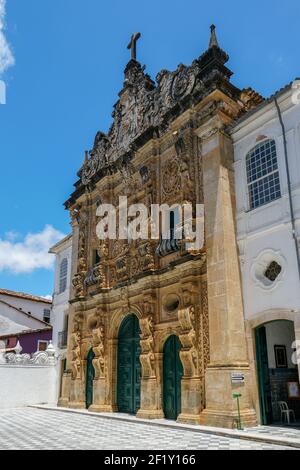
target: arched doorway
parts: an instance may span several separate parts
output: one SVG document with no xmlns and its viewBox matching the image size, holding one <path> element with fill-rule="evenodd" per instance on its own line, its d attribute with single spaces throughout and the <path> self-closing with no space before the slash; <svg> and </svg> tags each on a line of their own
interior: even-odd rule
<svg viewBox="0 0 300 470">
<path fill-rule="evenodd" d="M 118 354 L 117 377 L 117 401 L 118 411 L 121 412 L 131 414 L 136 414 L 140 407 L 141 381 L 141 373 L 140 354 L 141 350 L 140 345 L 140 330 L 138 318 L 134 315 L 130 315 L 125 318 L 120 327 L 118 339 Z"/>
<path fill-rule="evenodd" d="M 299 399 L 292 396 L 293 384 L 299 383 L 298 369 L 296 364 L 293 363 L 293 355 L 294 351 L 293 346 L 295 339 L 294 322 L 286 320 L 276 320 L 260 325 L 255 329 L 256 359 L 258 384 L 261 418 L 261 424 L 266 425 L 270 424 L 281 423 L 281 416 L 279 402 L 287 402 L 289 409 L 295 410 L 296 418 L 300 419 L 300 412 Z"/>
<path fill-rule="evenodd" d="M 183 368 L 179 353 L 180 353 L 181 345 L 179 338 L 175 335 L 169 337 L 164 346 L 163 363 L 163 406 L 165 418 L 169 419 L 176 420 L 181 412 L 181 381 L 183 374 Z"/>
<path fill-rule="evenodd" d="M 86 370 L 86 408 L 88 409 L 93 403 L 93 383 L 95 376 L 95 370 L 93 364 L 93 360 L 95 357 L 95 355 L 92 348 L 90 350 L 87 357 Z"/>
</svg>

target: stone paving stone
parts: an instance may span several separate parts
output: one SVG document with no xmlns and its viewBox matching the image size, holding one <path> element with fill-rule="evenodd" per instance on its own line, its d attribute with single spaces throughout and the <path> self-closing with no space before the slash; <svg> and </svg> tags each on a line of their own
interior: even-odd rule
<svg viewBox="0 0 300 470">
<path fill-rule="evenodd" d="M 0 419 L 0 450 L 9 449 L 47 449 L 51 450 L 70 449 L 135 450 L 239 450 L 247 449 L 254 450 L 276 450 L 291 449 L 287 447 L 272 445 L 250 441 L 198 433 L 196 434 L 191 431 L 179 429 L 168 429 L 158 426 L 111 420 L 105 418 L 38 409 L 25 408 L 12 410 L 1 410 Z"/>
</svg>

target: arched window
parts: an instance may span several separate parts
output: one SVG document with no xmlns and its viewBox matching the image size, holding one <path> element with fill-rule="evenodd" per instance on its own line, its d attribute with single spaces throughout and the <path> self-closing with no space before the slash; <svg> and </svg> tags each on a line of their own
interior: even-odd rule
<svg viewBox="0 0 300 470">
<path fill-rule="evenodd" d="M 63 259 L 60 265 L 60 269 L 59 286 L 59 294 L 60 294 L 66 291 L 67 285 L 68 267 L 68 261 L 66 257 L 65 259 Z"/>
<path fill-rule="evenodd" d="M 277 158 L 276 145 L 274 140 L 269 139 L 256 145 L 247 155 L 246 160 L 247 180 L 249 197 L 250 209 L 254 209 L 280 197 L 281 197 L 280 182 Z"/>
</svg>

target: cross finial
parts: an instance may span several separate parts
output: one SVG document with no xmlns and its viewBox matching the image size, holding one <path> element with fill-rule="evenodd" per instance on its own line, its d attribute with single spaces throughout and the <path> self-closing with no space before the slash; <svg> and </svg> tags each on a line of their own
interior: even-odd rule
<svg viewBox="0 0 300 470">
<path fill-rule="evenodd" d="M 137 55 L 136 50 L 136 46 L 137 42 L 140 38 L 141 37 L 141 33 L 139 31 L 138 33 L 134 33 L 131 38 L 131 40 L 127 48 L 127 49 L 131 50 L 131 59 L 136 60 Z"/>
<path fill-rule="evenodd" d="M 213 23 L 210 28 L 211 32 L 210 42 L 209 45 L 209 49 L 213 47 L 214 46 L 219 47 L 219 46 L 216 34 L 216 27 Z"/>
</svg>

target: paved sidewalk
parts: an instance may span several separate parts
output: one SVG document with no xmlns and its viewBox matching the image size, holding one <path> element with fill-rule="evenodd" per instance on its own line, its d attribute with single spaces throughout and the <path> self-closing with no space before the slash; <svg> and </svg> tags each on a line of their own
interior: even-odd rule
<svg viewBox="0 0 300 470">
<path fill-rule="evenodd" d="M 282 446 L 300 449 L 300 430 L 284 427 L 264 426 L 260 426 L 253 428 L 248 428 L 242 431 L 219 428 L 203 426 L 199 426 L 176 423 L 176 422 L 163 419 L 157 420 L 138 419 L 134 416 L 118 413 L 92 413 L 86 410 L 76 410 L 68 408 L 63 408 L 53 407 L 46 405 L 38 405 L 32 408 L 45 409 L 58 412 L 84 415 L 107 419 L 113 421 L 117 420 L 126 423 L 133 423 L 137 425 L 145 424 L 149 426 L 167 427 L 167 428 L 190 431 L 197 433 L 249 441 L 260 443 L 264 443 L 277 446 Z"/>
<path fill-rule="evenodd" d="M 114 419 L 97 415 L 79 412 L 66 412 L 56 409 L 23 408 L 10 410 L 0 410 L 0 450 L 124 450 L 132 450 L 133 454 L 137 450 L 162 451 L 187 450 L 296 450 L 289 447 L 237 438 L 230 438 L 191 430 L 172 427 L 167 427 L 163 425 L 120 419 Z"/>
</svg>

